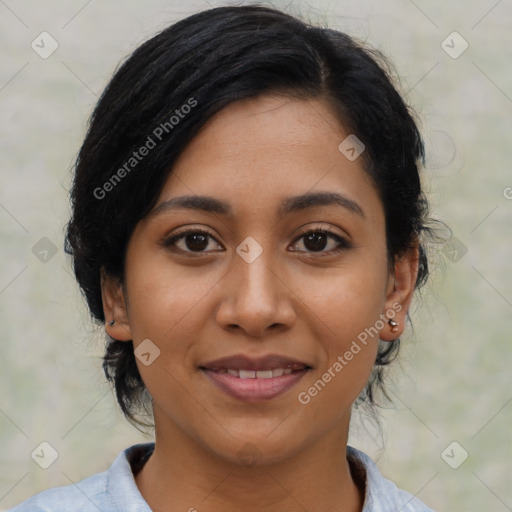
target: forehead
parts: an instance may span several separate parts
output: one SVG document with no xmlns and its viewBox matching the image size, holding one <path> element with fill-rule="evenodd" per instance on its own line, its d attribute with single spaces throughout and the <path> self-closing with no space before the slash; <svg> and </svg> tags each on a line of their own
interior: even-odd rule
<svg viewBox="0 0 512 512">
<path fill-rule="evenodd" d="M 178 158 L 163 188 L 157 205 L 170 198 L 185 195 L 204 195 L 215 196 L 233 205 L 235 211 L 251 205 L 265 210 L 271 202 L 282 202 L 282 198 L 316 191 L 333 192 L 366 204 L 378 202 L 368 207 L 379 207 L 379 201 L 371 180 L 363 168 L 363 161 L 361 157 L 353 161 L 346 158 L 337 147 L 350 133 L 342 126 L 327 103 L 322 100 L 300 100 L 283 97 L 261 96 L 231 103 L 207 122 Z"/>
<path fill-rule="evenodd" d="M 231 103 L 208 121 L 176 163 L 175 168 L 179 168 L 182 161 L 196 160 L 207 153 L 210 163 L 215 164 L 217 160 L 223 163 L 234 162 L 239 165 L 243 162 L 245 166 L 273 162 L 277 158 L 294 162 L 304 162 L 304 156 L 310 159 L 323 155 L 326 147 L 335 144 L 330 148 L 329 155 L 338 157 L 336 141 L 343 135 L 343 129 L 327 105 L 323 101 L 313 100 L 300 100 L 283 97 L 261 96 Z M 252 158 L 258 158 L 255 163 Z"/>
</svg>

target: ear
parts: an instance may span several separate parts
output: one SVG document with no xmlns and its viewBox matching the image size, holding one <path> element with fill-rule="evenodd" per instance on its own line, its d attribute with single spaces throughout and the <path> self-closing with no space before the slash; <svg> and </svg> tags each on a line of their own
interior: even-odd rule
<svg viewBox="0 0 512 512">
<path fill-rule="evenodd" d="M 386 309 L 384 313 L 388 319 L 392 319 L 399 324 L 393 327 L 387 321 L 380 333 L 380 339 L 384 341 L 392 341 L 401 336 L 404 330 L 406 317 L 412 298 L 415 287 L 419 266 L 419 243 L 415 241 L 415 244 L 399 257 L 396 257 L 393 269 L 390 273 L 386 298 Z"/>
<path fill-rule="evenodd" d="M 101 273 L 101 287 L 103 308 L 105 319 L 105 329 L 109 336 L 120 341 L 128 341 L 132 340 L 131 330 L 129 323 L 125 296 L 122 283 L 119 279 L 107 274 L 102 266 Z M 115 321 L 113 325 L 108 325 L 111 320 Z"/>
</svg>

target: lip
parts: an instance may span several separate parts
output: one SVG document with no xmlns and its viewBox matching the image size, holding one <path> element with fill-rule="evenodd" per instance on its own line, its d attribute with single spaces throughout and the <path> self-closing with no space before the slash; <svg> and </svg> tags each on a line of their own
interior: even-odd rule
<svg viewBox="0 0 512 512">
<path fill-rule="evenodd" d="M 298 383 L 312 367 L 306 363 L 290 357 L 272 354 L 256 358 L 251 358 L 243 354 L 239 354 L 214 360 L 200 365 L 200 369 L 212 383 L 231 397 L 248 402 L 259 402 L 275 398 L 283 394 Z M 277 369 L 278 368 L 291 368 L 291 373 L 269 378 L 243 378 L 219 371 L 231 369 L 261 371 Z"/>
<path fill-rule="evenodd" d="M 258 402 L 271 399 L 279 396 L 283 394 L 299 382 L 309 370 L 308 368 L 293 371 L 289 374 L 285 374 L 281 376 L 264 379 L 256 378 L 249 378 L 245 379 L 234 376 L 227 373 L 223 373 L 205 368 L 201 368 L 202 372 L 220 389 L 232 397 L 241 400 L 249 402 Z"/>
</svg>

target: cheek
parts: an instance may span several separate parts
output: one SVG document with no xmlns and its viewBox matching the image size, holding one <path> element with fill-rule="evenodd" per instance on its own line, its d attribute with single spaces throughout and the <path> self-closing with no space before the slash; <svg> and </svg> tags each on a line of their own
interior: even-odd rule
<svg viewBox="0 0 512 512">
<path fill-rule="evenodd" d="M 327 273 L 311 272 L 303 274 L 296 282 L 293 288 L 299 299 L 306 307 L 308 317 L 324 327 L 326 332 L 331 334 L 330 338 L 345 339 L 356 336 L 366 328 L 374 325 L 384 311 L 386 295 L 387 269 L 384 264 L 360 258 L 356 255 L 351 260 Z"/>
<path fill-rule="evenodd" d="M 131 276 L 127 284 L 130 296 L 129 311 L 130 322 L 134 343 L 146 338 L 154 338 L 156 343 L 163 347 L 171 338 L 173 342 L 173 349 L 179 348 L 179 337 L 175 334 L 180 331 L 192 329 L 198 325 L 194 320 L 197 310 L 201 309 L 201 303 L 208 299 L 209 293 L 221 277 L 215 273 L 208 273 L 197 267 L 184 267 L 178 271 L 177 267 L 173 268 L 168 261 L 163 264 L 157 261 L 153 264 L 143 265 L 141 273 L 136 270 L 126 274 Z"/>
<path fill-rule="evenodd" d="M 144 265 L 144 272 L 139 272 L 134 268 L 127 283 L 130 295 L 129 319 L 135 348 L 144 340 L 149 339 L 155 344 L 159 351 L 158 356 L 150 365 L 145 365 L 142 359 L 136 361 L 141 376 L 156 404 L 173 404 L 168 413 L 179 424 L 181 415 L 177 411 L 194 410 L 194 402 L 188 393 L 184 391 L 190 378 L 190 368 L 193 363 L 192 356 L 195 343 L 202 338 L 201 332 L 205 325 L 208 297 L 220 277 L 214 273 L 207 274 L 197 267 L 184 267 L 179 271 L 167 262 L 163 264 L 156 260 L 151 264 Z"/>
<path fill-rule="evenodd" d="M 216 285 L 223 277 L 217 272 L 207 271 L 200 267 L 178 267 L 169 263 L 168 259 L 158 257 L 149 262 L 144 258 L 145 264 L 140 266 L 134 265 L 129 269 L 127 260 L 127 276 L 130 276 L 127 285 L 130 294 L 129 313 L 130 326 L 135 350 L 143 340 L 149 339 L 158 349 L 158 357 L 147 367 L 141 359 L 136 359 L 139 372 L 145 384 L 156 403 L 165 403 L 171 398 L 176 410 L 191 408 L 190 396 L 183 392 L 183 384 L 190 379 L 190 369 L 194 364 L 194 348 L 203 337 L 202 332 L 207 324 L 208 315 L 212 314 L 209 304 Z M 135 258 L 130 262 L 135 263 Z"/>
<path fill-rule="evenodd" d="M 385 325 L 379 316 L 384 313 L 386 277 L 386 268 L 382 265 L 372 267 L 362 261 L 360 263 L 337 271 L 321 279 L 311 280 L 302 280 L 296 289 L 301 301 L 305 306 L 302 311 L 308 319 L 305 323 L 313 338 L 317 340 L 318 356 L 318 365 L 314 375 L 300 391 L 305 393 L 299 401 L 304 404 L 313 400 L 317 403 L 313 408 L 330 406 L 334 415 L 355 400 L 366 383 L 373 367 L 378 350 L 379 332 Z"/>
</svg>

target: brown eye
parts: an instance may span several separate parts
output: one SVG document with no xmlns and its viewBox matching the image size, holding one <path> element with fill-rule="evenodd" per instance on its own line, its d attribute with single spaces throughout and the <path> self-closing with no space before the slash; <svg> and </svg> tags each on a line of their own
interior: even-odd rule
<svg viewBox="0 0 512 512">
<path fill-rule="evenodd" d="M 307 249 L 314 252 L 323 251 L 328 241 L 328 236 L 322 233 L 316 232 L 312 232 L 308 234 L 303 236 L 304 240 L 304 244 Z"/>
<path fill-rule="evenodd" d="M 351 247 L 350 243 L 344 238 L 332 232 L 321 228 L 317 228 L 302 234 L 297 240 L 303 239 L 303 244 L 306 250 L 305 252 L 316 253 L 320 253 L 320 255 L 327 255 L 337 253 L 343 250 L 348 249 Z M 331 242 L 331 249 L 326 251 L 324 250 L 329 244 L 329 240 L 332 240 L 338 243 L 332 244 Z"/>
<path fill-rule="evenodd" d="M 210 243 L 210 239 L 215 240 L 213 236 L 209 232 L 200 230 L 189 230 L 175 235 L 163 241 L 163 245 L 166 247 L 176 248 L 184 252 L 198 253 L 207 252 L 212 252 L 210 251 L 206 251 Z M 178 246 L 177 242 L 181 242 L 181 247 Z"/>
</svg>

